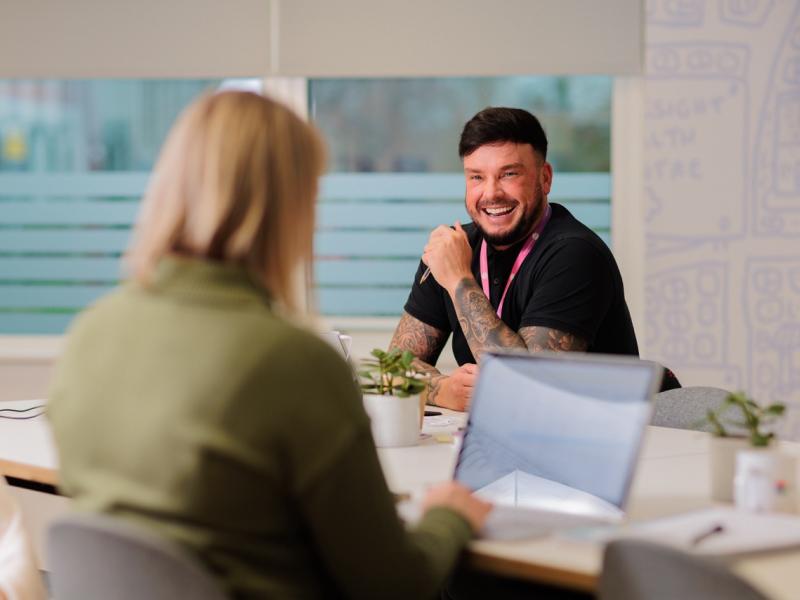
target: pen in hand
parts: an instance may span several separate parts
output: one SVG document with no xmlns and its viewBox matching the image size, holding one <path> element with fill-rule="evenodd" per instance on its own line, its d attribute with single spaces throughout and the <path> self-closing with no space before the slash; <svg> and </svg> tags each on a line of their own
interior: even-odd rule
<svg viewBox="0 0 800 600">
<path fill-rule="evenodd" d="M 721 533 L 725 531 L 723 524 L 717 524 L 705 531 L 698 534 L 691 539 L 690 545 L 693 547 L 698 545 L 705 540 L 710 537 L 716 534 Z"/>
<path fill-rule="evenodd" d="M 421 284 L 425 282 L 431 274 L 431 270 L 428 265 L 426 269 L 420 278 L 419 283 Z M 459 221 L 456 221 L 455 225 L 449 227 L 452 229 L 462 231 L 461 226 Z"/>
</svg>

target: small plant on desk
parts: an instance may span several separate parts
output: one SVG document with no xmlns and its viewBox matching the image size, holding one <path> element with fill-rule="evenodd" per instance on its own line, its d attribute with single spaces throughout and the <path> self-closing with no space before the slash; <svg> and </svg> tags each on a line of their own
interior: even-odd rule
<svg viewBox="0 0 800 600">
<path fill-rule="evenodd" d="M 756 447 L 768 447 L 775 437 L 775 432 L 770 430 L 785 412 L 785 404 L 777 403 L 765 406 L 760 405 L 750 398 L 743 392 L 735 392 L 728 395 L 718 409 L 707 411 L 706 422 L 711 426 L 713 434 L 719 437 L 744 437 L 741 432 L 745 432 L 751 446 Z M 738 418 L 730 419 L 730 412 L 739 410 Z M 730 427 L 734 428 L 734 433 L 731 433 Z"/>
<path fill-rule="evenodd" d="M 424 408 L 424 401 L 421 395 L 428 385 L 427 376 L 413 367 L 414 356 L 412 352 L 393 349 L 387 352 L 379 349 L 373 349 L 370 358 L 360 361 L 359 380 L 364 399 L 364 406 L 371 419 L 373 437 L 378 447 L 408 446 L 418 444 Z"/>
<path fill-rule="evenodd" d="M 412 364 L 415 358 L 414 354 L 409 351 L 394 349 L 388 352 L 376 348 L 371 351 L 371 358 L 360 360 L 361 368 L 358 372 L 361 388 L 364 393 L 405 397 L 418 395 L 424 391 L 427 385 L 427 376 L 414 368 Z"/>
<path fill-rule="evenodd" d="M 710 426 L 715 437 L 711 439 L 710 452 L 710 460 L 711 498 L 718 501 L 731 502 L 734 498 L 734 478 L 739 453 L 751 449 L 758 452 L 768 452 L 771 442 L 775 439 L 774 424 L 785 414 L 785 406 L 780 403 L 762 406 L 742 392 L 730 393 L 717 409 L 708 411 L 704 423 Z"/>
</svg>

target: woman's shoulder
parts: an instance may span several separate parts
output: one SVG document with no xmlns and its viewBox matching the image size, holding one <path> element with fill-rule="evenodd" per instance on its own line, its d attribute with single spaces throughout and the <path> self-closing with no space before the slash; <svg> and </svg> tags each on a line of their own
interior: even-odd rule
<svg viewBox="0 0 800 600">
<path fill-rule="evenodd" d="M 278 355 L 282 362 L 308 365 L 310 371 L 319 373 L 321 369 L 339 371 L 345 368 L 347 364 L 341 354 L 337 351 L 319 335 L 311 329 L 273 315 L 261 321 L 264 328 L 261 336 L 255 327 L 250 333 L 258 340 L 254 343 L 260 344 L 263 350 L 273 355 Z"/>
</svg>

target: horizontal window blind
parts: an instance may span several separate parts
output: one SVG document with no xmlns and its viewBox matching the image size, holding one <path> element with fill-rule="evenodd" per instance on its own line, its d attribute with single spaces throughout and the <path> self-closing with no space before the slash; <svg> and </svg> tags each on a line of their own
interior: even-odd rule
<svg viewBox="0 0 800 600">
<path fill-rule="evenodd" d="M 0 334 L 55 334 L 63 332 L 78 311 L 115 286 L 121 278 L 121 261 L 149 174 L 136 172 L 82 174 L 0 173 Z M 319 310 L 325 315 L 391 316 L 400 314 L 429 231 L 438 224 L 469 220 L 463 206 L 464 183 L 462 174 L 352 174 L 329 174 L 322 181 L 315 246 L 315 277 Z M 610 244 L 610 175 L 606 173 L 556 173 L 550 199 L 563 204 Z"/>
</svg>

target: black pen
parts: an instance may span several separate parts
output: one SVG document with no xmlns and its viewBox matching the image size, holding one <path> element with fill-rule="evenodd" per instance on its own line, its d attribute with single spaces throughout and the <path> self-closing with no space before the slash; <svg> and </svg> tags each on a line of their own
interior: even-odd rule
<svg viewBox="0 0 800 600">
<path fill-rule="evenodd" d="M 709 529 L 696 535 L 691 541 L 691 546 L 696 546 L 708 538 L 716 534 L 724 532 L 726 530 L 722 524 L 717 524 Z"/>
</svg>

